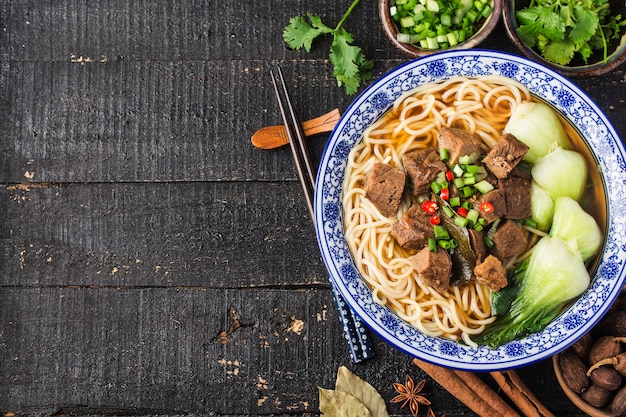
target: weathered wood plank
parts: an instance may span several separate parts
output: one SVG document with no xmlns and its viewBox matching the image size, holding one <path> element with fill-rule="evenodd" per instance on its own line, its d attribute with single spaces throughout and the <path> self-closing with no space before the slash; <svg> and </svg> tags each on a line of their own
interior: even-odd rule
<svg viewBox="0 0 626 417">
<path fill-rule="evenodd" d="M 28 188 L 14 186 L 0 190 L 0 201 L 4 202 L 6 210 L 2 220 L 3 276 L 0 284 L 29 286 L 157 286 L 185 286 L 209 288 L 238 288 L 274 286 L 328 285 L 325 271 L 318 249 L 313 226 L 309 220 L 301 190 L 297 182 L 277 183 L 270 182 L 238 183 L 215 183 L 97 184 L 48 184 Z"/>
<path fill-rule="evenodd" d="M 167 414 L 174 413 L 232 414 L 261 415 L 276 413 L 318 413 L 317 386 L 333 388 L 337 368 L 344 364 L 376 387 L 387 401 L 390 412 L 399 413 L 399 406 L 389 403 L 394 394 L 392 382 L 403 382 L 406 373 L 420 379 L 424 377 L 407 356 L 374 338 L 377 358 L 360 365 L 350 365 L 328 289 L 302 291 L 243 289 L 210 290 L 177 288 L 21 288 L 1 287 L 0 292 L 0 315 L 5 323 L 0 334 L 0 368 L 4 377 L 0 389 L 0 410 L 18 412 L 67 408 L 75 412 L 81 406 L 86 406 L 82 412 L 102 413 L 106 410 Z M 532 375 L 545 375 L 548 361 L 529 368 L 525 373 L 537 394 L 559 407 L 559 415 L 580 415 L 566 400 L 554 380 L 540 380 Z M 436 411 L 449 416 L 466 415 L 467 410 L 430 380 L 426 390 Z"/>
<path fill-rule="evenodd" d="M 292 54 L 284 46 L 281 35 L 284 27 L 292 16 L 301 15 L 308 11 L 321 16 L 330 26 L 337 23 L 350 4 L 323 0 L 307 4 L 297 1 L 246 2 L 206 0 L 162 1 L 143 0 L 128 2 L 109 0 L 94 2 L 72 0 L 42 3 L 34 0 L 3 1 L 0 9 L 5 29 L 0 42 L 0 55 L 3 61 L 66 61 L 163 60 L 171 61 L 224 59 L 235 60 L 258 56 L 261 50 L 266 57 L 283 59 Z M 389 46 L 382 32 L 378 19 L 376 2 L 368 1 L 360 4 L 345 24 L 346 29 L 359 33 L 360 42 L 370 55 L 376 52 L 380 58 L 397 57 L 398 53 Z M 318 58 L 327 57 L 329 41 L 323 43 L 312 53 Z"/>
<path fill-rule="evenodd" d="M 3 182 L 209 181 L 296 180 L 289 150 L 264 151 L 254 148 L 249 141 L 253 132 L 262 126 L 281 123 L 277 106 L 268 78 L 271 65 L 266 62 L 223 61 L 207 63 L 111 63 L 82 65 L 69 63 L 10 63 L 0 77 L 5 102 L 0 134 L 4 139 Z M 330 72 L 327 63 L 320 61 L 292 62 L 285 62 L 285 76 L 291 81 L 295 102 L 303 118 L 321 114 L 335 106 L 345 110 L 349 100 L 342 91 L 333 86 L 335 81 L 317 74 Z M 619 110 L 626 97 L 626 84 L 619 70 L 604 77 L 579 82 L 607 113 L 625 135 L 626 115 Z M 320 156 L 325 136 L 312 141 L 314 155 Z M 219 86 L 231 85 L 227 90 Z"/>
</svg>

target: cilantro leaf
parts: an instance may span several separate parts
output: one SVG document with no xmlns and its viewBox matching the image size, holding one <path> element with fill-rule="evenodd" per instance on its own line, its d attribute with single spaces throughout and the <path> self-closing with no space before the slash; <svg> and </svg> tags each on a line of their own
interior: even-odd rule
<svg viewBox="0 0 626 417">
<path fill-rule="evenodd" d="M 330 49 L 330 60 L 333 65 L 333 74 L 337 80 L 339 87 L 344 86 L 347 94 L 351 95 L 355 93 L 362 82 L 371 78 L 371 70 L 373 66 L 373 62 L 366 59 L 360 47 L 351 44 L 354 40 L 351 34 L 341 27 L 345 20 L 360 0 L 353 0 L 353 2 L 336 27 L 332 28 L 324 24 L 319 16 L 307 13 L 308 20 L 304 17 L 300 16 L 290 19 L 290 24 L 283 30 L 283 38 L 289 47 L 298 50 L 303 48 L 309 53 L 314 39 L 324 34 L 333 34 L 333 39 Z"/>
<path fill-rule="evenodd" d="M 318 36 L 322 34 L 321 30 L 312 26 L 306 19 L 305 17 L 299 16 L 290 19 L 290 24 L 285 29 L 283 33 L 283 38 L 290 48 L 295 49 L 300 49 L 304 47 L 307 52 L 310 52 L 313 40 Z"/>
<path fill-rule="evenodd" d="M 564 65 L 570 62 L 574 55 L 575 49 L 574 44 L 570 41 L 551 41 L 545 45 L 542 51 L 543 54 L 546 59 L 557 64 Z"/>
<path fill-rule="evenodd" d="M 569 39 L 576 45 L 581 45 L 590 40 L 596 31 L 599 25 L 599 19 L 596 13 L 579 6 L 574 6 L 574 14 L 576 18 L 576 25 L 574 26 L 569 34 Z"/>
<path fill-rule="evenodd" d="M 554 12 L 551 8 L 535 6 L 534 7 L 519 11 L 516 15 L 518 19 L 521 23 L 520 28 L 526 26 L 525 32 L 537 35 L 541 34 L 550 39 L 556 40 L 560 40 L 564 39 L 565 25 L 564 21 L 558 13 Z"/>
<path fill-rule="evenodd" d="M 357 90 L 361 81 L 371 78 L 370 69 L 374 66 L 372 62 L 367 60 L 362 52 L 361 47 L 350 45 L 353 40 L 352 35 L 342 29 L 335 33 L 331 48 L 330 58 L 334 67 L 333 74 L 336 78 L 339 86 L 345 86 L 347 94 L 354 94 Z"/>
<path fill-rule="evenodd" d="M 568 65 L 577 53 L 585 63 L 597 51 L 607 58 L 609 47 L 609 41 L 620 38 L 626 23 L 620 14 L 611 14 L 609 0 L 531 0 L 531 5 L 516 12 L 518 27 L 517 32 L 523 42 L 530 47 L 536 49 L 549 61 L 563 65 Z"/>
</svg>

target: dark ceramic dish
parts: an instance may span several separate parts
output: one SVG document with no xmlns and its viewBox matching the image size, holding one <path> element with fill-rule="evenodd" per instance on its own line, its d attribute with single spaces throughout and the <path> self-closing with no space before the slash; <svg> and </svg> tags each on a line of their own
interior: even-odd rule
<svg viewBox="0 0 626 417">
<path fill-rule="evenodd" d="M 510 0 L 505 2 L 503 9 L 503 18 L 507 34 L 511 40 L 521 52 L 529 58 L 535 61 L 552 68 L 566 76 L 575 77 L 597 76 L 613 70 L 626 60 L 626 29 L 623 29 L 621 39 L 613 41 L 609 48 L 609 54 L 605 63 L 601 53 L 596 53 L 592 55 L 586 64 L 579 58 L 575 58 L 570 64 L 566 66 L 555 64 L 546 60 L 536 51 L 524 44 L 516 32 L 518 27 L 515 12 L 529 6 L 530 0 Z M 626 3 L 622 0 L 610 0 L 611 8 L 613 14 L 620 14 L 626 18 Z"/>
<path fill-rule="evenodd" d="M 379 17 L 385 34 L 394 47 L 409 57 L 414 58 L 431 54 L 443 51 L 466 49 L 475 47 L 485 40 L 497 25 L 502 13 L 503 5 L 504 0 L 494 0 L 494 5 L 492 14 L 484 22 L 474 35 L 464 42 L 449 48 L 443 49 L 433 49 L 435 50 L 424 49 L 412 44 L 402 43 L 397 40 L 397 30 L 396 25 L 390 14 L 390 0 L 378 0 L 378 7 Z"/>
</svg>

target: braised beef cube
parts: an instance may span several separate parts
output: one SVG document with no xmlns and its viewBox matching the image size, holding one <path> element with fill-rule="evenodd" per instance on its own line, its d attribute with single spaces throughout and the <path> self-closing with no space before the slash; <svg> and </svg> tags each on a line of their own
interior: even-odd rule
<svg viewBox="0 0 626 417">
<path fill-rule="evenodd" d="M 525 219 L 531 216 L 531 183 L 529 179 L 515 177 L 510 177 L 499 180 L 499 188 L 504 190 L 506 205 L 506 217 L 509 219 Z"/>
<path fill-rule="evenodd" d="M 500 260 L 496 257 L 492 255 L 488 255 L 483 262 L 478 264 L 474 269 L 475 278 L 478 283 L 485 285 L 494 291 L 498 291 L 508 285 L 508 282 L 506 274 L 506 269 Z"/>
<path fill-rule="evenodd" d="M 478 157 L 481 151 L 482 141 L 474 135 L 461 129 L 442 127 L 438 136 L 438 148 L 447 150 L 449 154 L 448 165 L 453 165 L 457 163 L 460 157 L 467 156 Z"/>
<path fill-rule="evenodd" d="M 526 144 L 520 141 L 514 136 L 508 133 L 504 133 L 500 139 L 483 160 L 488 169 L 498 178 L 506 178 L 509 174 L 523 159 L 529 148 Z"/>
<path fill-rule="evenodd" d="M 505 197 L 505 191 L 499 188 L 497 188 L 487 193 L 477 195 L 471 200 L 474 208 L 479 211 L 481 217 L 482 217 L 489 223 L 495 222 L 494 221 L 499 218 L 507 217 L 507 207 Z M 485 211 L 484 207 L 480 205 L 485 202 L 490 203 L 494 211 Z"/>
<path fill-rule="evenodd" d="M 388 217 L 396 215 L 402 196 L 406 179 L 405 171 L 394 168 L 388 164 L 376 163 L 366 176 L 364 185 L 365 195 L 378 209 L 385 217 Z"/>
<path fill-rule="evenodd" d="M 427 193 L 430 191 L 430 185 L 436 178 L 439 173 L 444 171 L 448 168 L 441 160 L 438 152 L 436 148 L 428 148 L 410 152 L 402 157 L 404 167 L 409 177 L 410 182 L 413 186 L 413 194 L 416 195 Z"/>
<path fill-rule="evenodd" d="M 512 220 L 508 220 L 499 226 L 492 238 L 494 245 L 491 249 L 491 252 L 503 262 L 505 262 L 525 251 L 527 246 L 527 239 L 521 226 L 520 226 Z"/>
<path fill-rule="evenodd" d="M 476 257 L 476 262 L 478 263 L 482 262 L 489 254 L 488 249 L 484 241 L 484 238 L 486 234 L 484 231 L 478 231 L 474 229 L 469 228 L 468 231 L 470 243 L 472 249 Z"/>
<path fill-rule="evenodd" d="M 423 211 L 419 204 L 415 204 L 405 212 L 401 218 L 392 228 L 391 234 L 401 246 L 407 249 L 420 249 L 428 245 L 428 238 L 435 238 L 433 225 L 430 222 L 431 215 Z"/>
<path fill-rule="evenodd" d="M 450 255 L 446 250 L 440 249 L 433 253 L 428 247 L 425 247 L 412 258 L 412 264 L 418 275 L 419 280 L 425 285 L 430 287 L 442 294 L 446 292 L 449 285 L 452 274 L 452 263 Z"/>
</svg>

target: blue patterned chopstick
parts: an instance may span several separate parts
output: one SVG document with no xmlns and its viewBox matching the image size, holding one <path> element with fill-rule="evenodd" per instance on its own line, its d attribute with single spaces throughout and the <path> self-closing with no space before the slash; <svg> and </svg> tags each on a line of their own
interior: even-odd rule
<svg viewBox="0 0 626 417">
<path fill-rule="evenodd" d="M 271 76 L 288 137 L 299 179 L 305 195 L 307 206 L 311 220 L 315 221 L 313 206 L 313 198 L 315 182 L 315 171 L 312 167 L 301 126 L 293 108 L 281 70 L 277 67 L 277 73 L 282 89 L 281 95 L 276 77 L 272 71 Z M 351 359 L 355 364 L 374 356 L 370 341 L 365 328 L 358 317 L 347 305 L 329 276 L 329 281 L 334 302 L 339 316 Z"/>
</svg>

